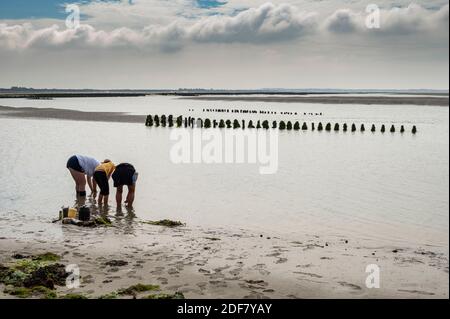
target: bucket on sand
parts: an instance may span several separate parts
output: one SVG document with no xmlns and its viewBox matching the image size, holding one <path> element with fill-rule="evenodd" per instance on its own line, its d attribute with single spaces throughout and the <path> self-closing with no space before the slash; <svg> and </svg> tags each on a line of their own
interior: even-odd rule
<svg viewBox="0 0 450 319">
<path fill-rule="evenodd" d="M 79 208 L 78 217 L 79 220 L 82 221 L 89 221 L 91 216 L 91 212 L 88 206 L 83 206 Z"/>
<path fill-rule="evenodd" d="M 77 210 L 74 208 L 68 208 L 68 214 L 67 214 L 68 216 L 66 217 L 71 218 L 75 218 L 73 219 L 77 218 Z"/>
<path fill-rule="evenodd" d="M 68 212 L 69 208 L 67 207 L 62 207 L 61 211 L 60 212 L 60 219 L 67 218 L 68 216 Z"/>
</svg>

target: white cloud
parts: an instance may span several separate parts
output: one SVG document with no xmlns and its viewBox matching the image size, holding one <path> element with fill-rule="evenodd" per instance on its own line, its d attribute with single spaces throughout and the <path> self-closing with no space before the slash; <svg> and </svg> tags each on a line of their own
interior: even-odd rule
<svg viewBox="0 0 450 319">
<path fill-rule="evenodd" d="M 118 47 L 169 50 L 177 50 L 188 44 L 197 43 L 233 43 L 264 44 L 292 40 L 313 34 L 318 38 L 325 32 L 333 33 L 337 35 L 355 33 L 367 35 L 374 34 L 387 34 L 396 35 L 426 33 L 440 34 L 448 37 L 448 16 L 449 6 L 445 5 L 439 10 L 429 10 L 417 5 L 411 5 L 405 8 L 385 10 L 381 14 L 381 29 L 375 32 L 364 27 L 365 13 L 344 9 L 337 10 L 323 20 L 319 18 L 317 14 L 299 11 L 296 7 L 286 4 L 275 5 L 268 2 L 256 8 L 251 8 L 233 16 L 226 16 L 222 15 L 203 17 L 193 21 L 180 18 L 168 24 L 152 24 L 142 29 L 120 28 L 109 30 L 98 29 L 88 24 L 82 24 L 78 29 L 67 29 L 61 26 L 55 25 L 47 27 L 36 27 L 29 23 L 13 25 L 7 24 L 0 24 L 0 50 L 22 50 L 35 47 L 42 48 L 61 48 L 84 47 L 91 48 Z"/>
</svg>

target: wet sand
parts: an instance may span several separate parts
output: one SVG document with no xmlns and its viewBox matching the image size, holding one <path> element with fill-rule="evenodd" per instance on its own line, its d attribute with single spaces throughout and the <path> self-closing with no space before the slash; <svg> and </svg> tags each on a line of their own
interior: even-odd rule
<svg viewBox="0 0 450 319">
<path fill-rule="evenodd" d="M 242 96 L 238 95 L 232 96 L 228 95 L 226 96 L 205 96 L 181 97 L 181 99 L 211 101 L 230 101 L 253 102 L 296 103 L 308 103 L 331 104 L 356 104 L 379 105 L 418 105 L 441 106 L 449 106 L 449 97 L 415 96 L 362 96 L 347 96 L 343 95 L 329 96 L 302 96 L 298 95 L 286 96 Z"/>
<path fill-rule="evenodd" d="M 80 266 L 81 286 L 76 289 L 58 288 L 58 294 L 81 293 L 93 299 L 139 283 L 160 285 L 160 292 L 169 293 L 182 292 L 186 298 L 387 298 L 448 298 L 448 254 L 435 247 L 401 247 L 341 237 L 322 237 L 300 233 L 296 240 L 238 229 L 206 229 L 187 225 L 177 228 L 148 225 L 134 219 L 114 219 L 114 227 L 86 228 L 70 225 L 53 224 L 52 227 L 62 227 L 63 238 L 50 240 L 42 229 L 27 233 L 23 239 L 0 237 L 0 264 L 10 263 L 14 254 L 34 254 L 50 252 L 64 256 L 60 263 Z M 377 264 L 381 269 L 380 288 L 368 289 L 365 284 L 366 276 L 365 269 L 368 264 Z M 122 265 L 108 267 L 108 261 L 121 261 Z M 0 298 L 13 298 L 4 293 L 0 284 Z"/>
<path fill-rule="evenodd" d="M 71 120 L 78 121 L 111 122 L 136 123 L 145 123 L 146 115 L 133 115 L 121 112 L 87 112 L 72 110 L 49 108 L 18 107 L 0 106 L 0 117 L 29 118 L 54 119 Z"/>
</svg>

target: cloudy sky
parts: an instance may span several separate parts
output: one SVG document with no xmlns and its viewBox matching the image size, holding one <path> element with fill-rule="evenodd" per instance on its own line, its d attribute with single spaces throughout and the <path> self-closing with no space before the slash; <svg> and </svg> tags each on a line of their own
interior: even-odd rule
<svg viewBox="0 0 450 319">
<path fill-rule="evenodd" d="M 259 88 L 422 88 L 449 89 L 449 6 L 446 0 L 378 0 L 274 0 L 270 2 L 257 0 L 118 0 L 111 1 L 28 0 L 0 0 L 0 87 L 23 86 L 42 88 Z M 380 10 L 379 28 L 367 28 L 366 21 L 369 14 L 366 10 L 369 4 L 375 4 Z M 80 10 L 80 25 L 66 24 L 66 5 L 77 4 Z"/>
</svg>

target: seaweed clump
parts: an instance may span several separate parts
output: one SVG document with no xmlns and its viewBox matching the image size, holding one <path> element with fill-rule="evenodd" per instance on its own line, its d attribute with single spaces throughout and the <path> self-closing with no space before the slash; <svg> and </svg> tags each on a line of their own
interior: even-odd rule
<svg viewBox="0 0 450 319">
<path fill-rule="evenodd" d="M 62 223 L 68 225 L 73 225 L 81 227 L 92 227 L 90 228 L 102 226 L 111 227 L 112 225 L 112 221 L 106 216 L 99 216 L 87 221 L 81 221 L 76 219 L 70 218 L 66 218 L 62 219 Z"/>
<path fill-rule="evenodd" d="M 31 288 L 21 287 L 7 286 L 4 291 L 6 293 L 12 296 L 14 296 L 20 298 L 28 298 L 36 296 L 38 296 L 44 299 L 56 299 L 57 297 L 57 293 L 52 290 L 46 287 L 39 286 Z"/>
<path fill-rule="evenodd" d="M 28 298 L 34 296 L 39 296 L 46 299 L 52 299 L 56 298 L 56 293 L 54 292 L 55 286 L 61 286 L 65 285 L 68 274 L 64 265 L 57 263 L 61 257 L 52 253 L 46 253 L 34 256 L 23 257 L 10 266 L 0 265 L 0 283 L 6 286 L 3 292 L 19 298 Z"/>
<path fill-rule="evenodd" d="M 108 299 L 106 300 L 117 299 L 119 297 L 118 293 L 114 292 L 107 294 L 97 297 L 99 298 L 97 299 Z"/>
<path fill-rule="evenodd" d="M 137 284 L 131 286 L 127 288 L 121 289 L 118 292 L 119 295 L 128 295 L 135 296 L 140 293 L 151 291 L 155 291 L 160 289 L 160 285 L 142 284 Z"/>
<path fill-rule="evenodd" d="M 165 300 L 172 299 L 185 299 L 185 296 L 180 292 L 176 292 L 173 294 L 167 294 L 163 293 L 157 294 L 153 294 L 146 297 L 143 299 L 158 299 L 162 300 L 167 299 Z"/>
<path fill-rule="evenodd" d="M 184 226 L 185 224 L 179 221 L 174 221 L 166 219 L 162 220 L 156 221 L 144 221 L 143 223 L 157 226 L 174 227 Z"/>
</svg>

